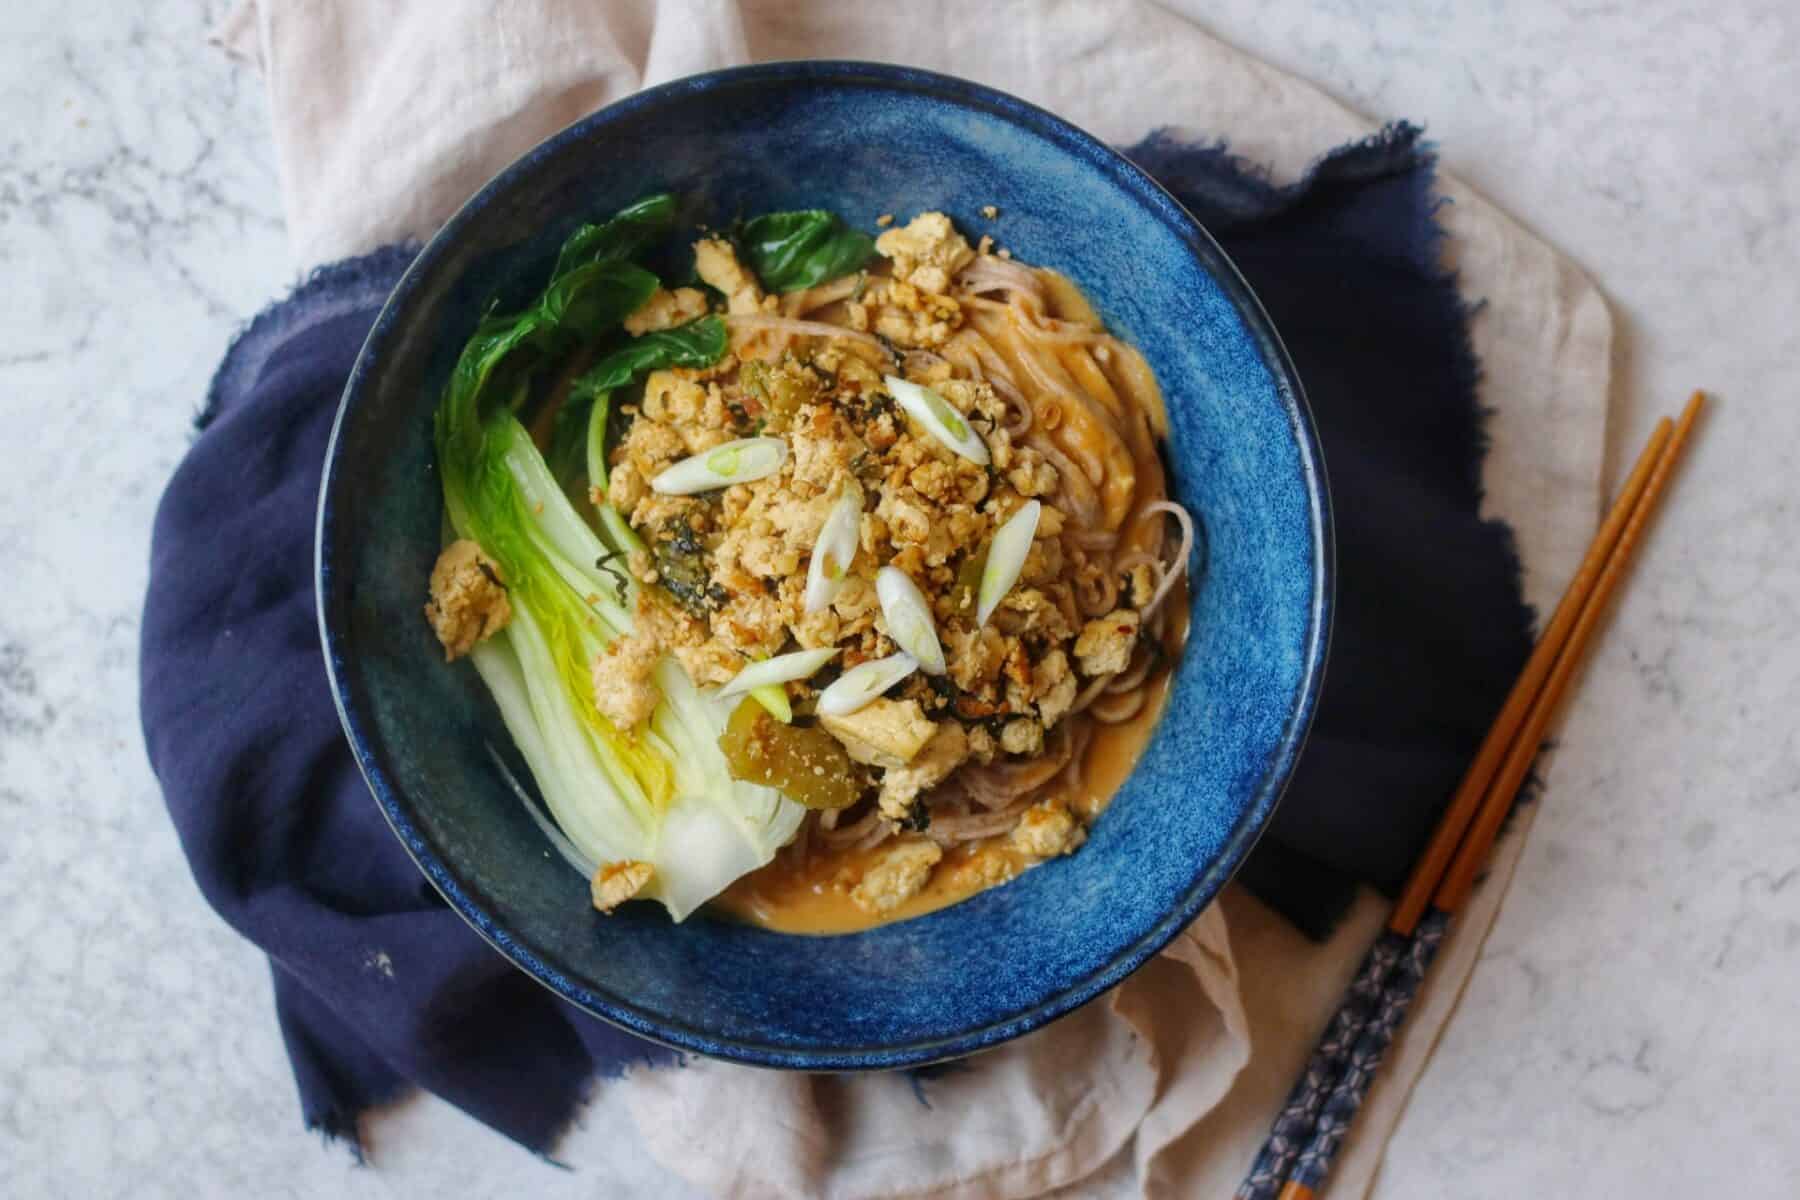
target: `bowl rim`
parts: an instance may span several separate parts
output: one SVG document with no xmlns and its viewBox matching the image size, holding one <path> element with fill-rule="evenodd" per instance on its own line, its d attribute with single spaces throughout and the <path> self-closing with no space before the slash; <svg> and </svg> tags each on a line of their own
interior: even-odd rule
<svg viewBox="0 0 1800 1200">
<path fill-rule="evenodd" d="M 342 727 L 366 784 L 397 838 L 445 901 L 486 941 L 539 983 L 584 1011 L 652 1041 L 745 1065 L 818 1071 L 889 1069 L 927 1065 L 991 1048 L 1064 1016 L 1116 986 L 1171 942 L 1216 897 L 1266 830 L 1305 744 L 1322 689 L 1335 609 L 1335 532 L 1323 455 L 1300 378 L 1269 316 L 1243 276 L 1209 232 L 1158 181 L 1104 142 L 1039 106 L 982 84 L 918 68 L 857 60 L 798 60 L 738 66 L 689 76 L 637 92 L 582 117 L 533 146 L 486 182 L 427 240 L 384 302 L 354 362 L 332 424 L 320 484 L 314 544 L 315 601 L 326 673 Z M 1168 227 L 1188 248 L 1231 300 L 1269 367 L 1297 446 L 1313 536 L 1310 568 L 1312 591 L 1300 681 L 1267 769 L 1218 854 L 1200 869 L 1180 899 L 1151 928 L 1094 972 L 1059 987 L 1021 1012 L 940 1037 L 901 1044 L 811 1048 L 720 1035 L 653 1015 L 614 995 L 598 993 L 539 956 L 486 911 L 438 856 L 412 820 L 402 792 L 390 778 L 346 675 L 347 653 L 333 598 L 332 536 L 343 432 L 408 301 L 447 249 L 480 212 L 566 147 L 671 97 L 702 94 L 746 83 L 867 86 L 920 93 L 1004 120 L 1098 167 Z"/>
</svg>

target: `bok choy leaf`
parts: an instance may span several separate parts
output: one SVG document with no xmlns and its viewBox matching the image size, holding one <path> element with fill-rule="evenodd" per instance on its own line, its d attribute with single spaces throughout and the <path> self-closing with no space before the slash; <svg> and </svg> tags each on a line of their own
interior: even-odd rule
<svg viewBox="0 0 1800 1200">
<path fill-rule="evenodd" d="M 549 457 L 559 478 L 568 480 L 585 465 L 590 484 L 604 490 L 607 484 L 604 443 L 609 394 L 660 368 L 708 366 L 720 360 L 728 345 L 728 334 L 723 320 L 710 315 L 671 329 L 653 332 L 633 339 L 602 357 L 575 379 L 554 424 Z"/>
<path fill-rule="evenodd" d="M 477 542 L 507 583 L 513 616 L 511 624 L 474 650 L 470 658 L 487 684 L 553 818 L 584 862 L 649 861 L 655 873 L 642 894 L 661 901 L 678 921 L 742 874 L 768 861 L 792 835 L 805 811 L 772 790 L 732 779 L 717 739 L 729 716 L 729 704 L 702 696 L 673 660 L 664 658 L 655 670 L 663 698 L 647 725 L 629 731 L 616 728 L 596 707 L 591 665 L 606 646 L 632 628 L 630 589 L 606 569 L 618 550 L 581 517 L 508 403 L 528 390 L 533 374 L 583 345 L 607 336 L 659 286 L 656 276 L 627 260 L 668 224 L 674 202 L 659 196 L 571 235 L 543 292 L 519 313 L 486 316 L 458 358 L 435 416 L 435 441 L 447 516 L 456 535 Z M 694 361 L 723 351 L 723 329 L 693 329 L 655 344 L 658 349 L 604 356 L 589 373 L 597 382 L 629 378 L 648 363 Z M 612 537 L 630 528 L 604 505 L 601 528 Z M 593 387 L 590 408 L 603 411 L 607 387 Z"/>
<path fill-rule="evenodd" d="M 804 210 L 763 214 L 744 223 L 738 234 L 746 259 L 766 289 L 782 293 L 804 289 L 860 270 L 874 254 L 874 241 L 869 235 L 849 227 L 836 215 L 826 210 Z"/>
</svg>

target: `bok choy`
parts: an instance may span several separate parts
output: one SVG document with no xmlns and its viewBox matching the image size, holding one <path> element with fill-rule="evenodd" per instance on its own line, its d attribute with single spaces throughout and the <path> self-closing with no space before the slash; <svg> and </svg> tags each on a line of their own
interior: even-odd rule
<svg viewBox="0 0 1800 1200">
<path fill-rule="evenodd" d="M 874 241 L 867 234 L 849 227 L 837 215 L 825 210 L 803 210 L 763 214 L 744 223 L 737 236 L 752 269 L 767 288 L 782 294 L 814 286 L 862 269 L 875 254 Z"/>
<path fill-rule="evenodd" d="M 659 900 L 678 921 L 743 874 L 767 862 L 793 835 L 805 811 L 773 789 L 733 779 L 719 744 L 733 705 L 701 693 L 671 658 L 654 668 L 662 698 L 649 721 L 632 731 L 618 728 L 596 707 L 591 665 L 613 640 L 632 631 L 634 581 L 608 568 L 611 560 L 632 550 L 635 538 L 621 516 L 602 503 L 598 531 L 582 517 L 515 413 L 538 373 L 564 364 L 580 348 L 606 349 L 570 391 L 581 402 L 592 481 L 604 486 L 603 445 L 607 395 L 652 368 L 713 363 L 725 350 L 724 328 L 713 318 L 626 342 L 619 327 L 660 285 L 656 276 L 630 260 L 669 228 L 675 205 L 666 195 L 636 204 L 606 222 L 581 227 L 566 242 L 543 292 L 518 313 L 485 316 L 461 353 L 435 415 L 437 459 L 449 525 L 493 560 L 508 591 L 513 620 L 470 653 L 567 844 L 558 846 L 586 872 L 620 862 L 649 862 L 654 874 L 640 895 Z"/>
</svg>

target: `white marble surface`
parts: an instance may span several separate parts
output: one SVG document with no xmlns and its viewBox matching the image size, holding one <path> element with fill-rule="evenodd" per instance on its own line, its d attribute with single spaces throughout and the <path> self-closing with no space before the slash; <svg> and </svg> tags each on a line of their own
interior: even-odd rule
<svg viewBox="0 0 1800 1200">
<path fill-rule="evenodd" d="M 1616 304 L 1621 332 L 1612 457 L 1629 456 L 1658 414 L 1701 383 L 1721 398 L 1561 732 L 1553 788 L 1482 964 L 1395 1141 L 1379 1197 L 1569 1195 L 1789 1197 L 1800 1193 L 1800 1037 L 1792 997 L 1800 981 L 1800 554 L 1795 554 L 1800 315 L 1800 11 L 1787 0 L 1700 4 L 1526 0 L 1502 6 L 1411 0 L 1222 0 L 1210 13 L 1214 31 L 1373 115 L 1426 119 L 1449 167 L 1583 264 Z M 141 750 L 134 702 L 137 622 L 152 508 L 230 332 L 291 281 L 258 84 L 201 44 L 222 6 L 69 0 L 0 11 L 0 257 L 9 287 L 0 325 L 0 413 L 8 430 L 0 476 L 0 549 L 13 584 L 0 614 L 0 927 L 7 1012 L 0 1024 L 0 1196 L 613 1193 L 599 1174 L 556 1172 L 439 1104 L 412 1101 L 373 1125 L 374 1172 L 302 1132 L 259 958 L 206 910 L 188 876 Z M 613 1179 L 669 1194 L 625 1143 Z"/>
</svg>

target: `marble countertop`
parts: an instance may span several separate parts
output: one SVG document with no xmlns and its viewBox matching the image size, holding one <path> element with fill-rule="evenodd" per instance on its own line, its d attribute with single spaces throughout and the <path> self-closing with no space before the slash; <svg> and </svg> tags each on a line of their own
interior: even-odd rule
<svg viewBox="0 0 1800 1200">
<path fill-rule="evenodd" d="M 1800 271 L 1800 9 L 1787 0 L 1724 4 L 1542 0 L 1477 6 L 1418 0 L 1225 0 L 1207 9 L 1213 31 L 1372 114 L 1425 120 L 1447 166 L 1588 269 L 1615 305 L 1619 362 L 1608 448 L 1612 479 L 1657 416 L 1701 384 L 1720 399 L 1561 729 L 1556 793 L 1544 807 L 1483 960 L 1393 1143 L 1376 1195 L 1800 1196 L 1800 1024 L 1792 1020 L 1800 966 L 1800 462 Z M 292 282 L 259 81 L 202 44 L 224 5 L 67 0 L 0 13 L 0 255 L 10 287 L 0 335 L 0 403 L 11 452 L 0 474 L 0 552 L 24 585 L 0 611 L 0 925 L 7 1013 L 0 1023 L 0 1195 L 386 1195 L 401 1191 L 501 1192 L 550 1169 L 440 1104 L 408 1101 L 381 1123 L 378 1173 L 305 1135 L 270 1007 L 266 967 L 200 901 L 167 822 L 137 734 L 135 655 L 150 519 L 214 367 L 235 328 Z M 444 1137 L 470 1148 L 453 1165 L 431 1161 Z M 620 1171 L 650 1179 L 624 1145 Z"/>
</svg>

